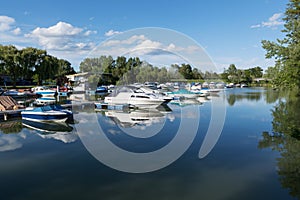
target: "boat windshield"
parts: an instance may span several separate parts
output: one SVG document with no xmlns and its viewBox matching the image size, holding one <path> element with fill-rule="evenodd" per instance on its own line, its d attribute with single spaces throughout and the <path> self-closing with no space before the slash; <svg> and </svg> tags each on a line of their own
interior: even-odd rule
<svg viewBox="0 0 300 200">
<path fill-rule="evenodd" d="M 57 110 L 55 111 L 59 110 L 63 110 L 64 108 L 60 105 L 55 104 L 51 105 L 47 105 L 42 107 L 40 107 L 42 111 L 46 111 Z"/>
<path fill-rule="evenodd" d="M 49 105 L 41 107 L 42 111 L 50 111 L 54 109 Z"/>
<path fill-rule="evenodd" d="M 114 97 L 118 95 L 120 93 L 134 93 L 134 92 L 136 89 L 136 87 L 132 86 L 123 86 L 121 87 L 115 88 L 111 94 L 108 96 L 113 97 Z"/>
</svg>

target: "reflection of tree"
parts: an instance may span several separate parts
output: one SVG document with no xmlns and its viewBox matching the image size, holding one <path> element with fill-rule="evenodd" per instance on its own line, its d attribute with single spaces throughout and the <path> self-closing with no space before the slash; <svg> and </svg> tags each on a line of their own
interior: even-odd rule
<svg viewBox="0 0 300 200">
<path fill-rule="evenodd" d="M 246 99 L 250 101 L 259 101 L 261 99 L 262 95 L 262 93 L 260 92 L 250 92 L 246 93 L 242 93 L 234 94 L 235 93 L 230 94 L 227 96 L 227 100 L 229 105 L 232 106 L 234 105 L 236 101 L 240 101 L 244 99 Z"/>
<path fill-rule="evenodd" d="M 291 195 L 295 197 L 300 198 L 300 136 L 300 98 L 295 95 L 289 94 L 285 101 L 281 99 L 272 111 L 273 121 L 273 133 L 265 132 L 262 133 L 263 139 L 258 143 L 258 148 L 272 148 L 272 149 L 280 152 L 281 156 L 278 160 L 278 173 L 280 177 L 280 182 L 284 188 L 289 188 Z"/>
<path fill-rule="evenodd" d="M 1 132 L 6 134 L 13 133 L 17 133 L 21 132 L 22 128 L 22 122 L 19 120 L 15 121 L 11 121 L 1 122 L 0 124 L 0 128 Z"/>
<path fill-rule="evenodd" d="M 236 95 L 234 94 L 230 94 L 227 98 L 228 104 L 231 106 L 233 106 L 236 100 Z"/>
<path fill-rule="evenodd" d="M 277 99 L 278 101 L 279 95 L 279 91 L 278 91 L 271 89 L 267 89 L 264 94 L 265 94 L 265 97 L 266 103 L 271 104 L 271 103 L 275 103 L 276 101 Z"/>
</svg>

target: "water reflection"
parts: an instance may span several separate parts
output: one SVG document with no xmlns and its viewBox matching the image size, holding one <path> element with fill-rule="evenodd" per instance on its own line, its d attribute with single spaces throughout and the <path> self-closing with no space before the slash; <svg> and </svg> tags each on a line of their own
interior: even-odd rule
<svg viewBox="0 0 300 200">
<path fill-rule="evenodd" d="M 298 97 L 284 98 L 288 94 L 273 90 L 244 88 L 225 91 L 227 95 L 224 99 L 228 103 L 226 121 L 221 137 L 211 153 L 204 159 L 199 159 L 197 155 L 200 147 L 203 143 L 210 117 L 211 109 L 211 103 L 198 104 L 181 107 L 172 104 L 168 106 L 154 109 L 124 111 L 102 111 L 95 114 L 94 106 L 78 105 L 78 112 L 74 112 L 74 116 L 80 115 L 78 122 L 82 127 L 81 137 L 90 142 L 92 148 L 106 155 L 110 160 L 128 160 L 123 157 L 114 157 L 111 150 L 104 145 L 105 138 L 96 134 L 88 132 L 93 121 L 102 127 L 108 139 L 117 146 L 125 150 L 140 154 L 158 150 L 170 143 L 174 138 L 179 125 L 182 118 L 197 119 L 195 109 L 201 110 L 201 120 L 198 134 L 190 148 L 173 164 L 156 172 L 136 175 L 119 172 L 97 162 L 87 151 L 82 142 L 75 142 L 78 138 L 74 124 L 64 124 L 56 126 L 40 125 L 29 123 L 31 127 L 25 126 L 26 122 L 19 120 L 0 123 L 0 155 L 1 167 L 0 174 L 3 192 L 2 199 L 41 199 L 70 198 L 77 199 L 102 197 L 106 199 L 152 199 L 156 198 L 165 199 L 291 199 L 286 190 L 281 188 L 288 188 L 292 196 L 300 198 L 299 191 L 300 170 L 299 115 L 300 102 Z M 193 128 L 190 124 L 185 126 L 179 144 L 189 136 Z M 175 145 L 171 152 L 164 156 L 168 157 L 182 145 Z M 271 130 L 271 123 L 273 119 L 273 130 L 265 132 L 261 135 L 262 130 Z M 275 151 L 260 151 L 257 146 L 261 149 L 270 148 Z M 202 103 L 215 97 L 199 99 Z M 57 191 L 53 194 L 53 188 L 63 188 Z M 276 104 L 270 114 L 270 108 Z M 211 192 L 217 188 L 219 192 Z M 143 191 L 137 194 L 136 190 Z M 94 113 L 95 118 L 91 117 Z M 156 163 L 152 162 L 149 166 Z"/>
<path fill-rule="evenodd" d="M 165 124 L 166 120 L 173 121 L 175 118 L 172 113 L 171 107 L 165 105 L 155 108 L 132 109 L 128 110 L 102 110 L 101 112 L 102 116 L 98 116 L 98 120 L 101 125 L 106 127 L 106 133 L 114 135 L 118 133 L 124 133 L 128 136 L 136 138 L 149 138 L 154 136 L 161 131 Z M 123 141 L 124 134 L 119 135 L 118 140 Z"/>
<path fill-rule="evenodd" d="M 287 93 L 282 91 L 281 94 L 279 92 L 275 93 L 279 100 L 277 104 L 274 107 L 272 111 L 273 120 L 272 124 L 273 128 L 272 132 L 263 132 L 262 136 L 262 140 L 259 141 L 258 147 L 261 149 L 266 148 L 270 148 L 275 151 L 279 152 L 281 156 L 277 160 L 278 171 L 279 179 L 281 183 L 283 188 L 288 188 L 291 195 L 295 197 L 300 198 L 300 155 L 300 99 L 297 91 L 292 91 Z M 284 96 L 287 98 L 280 98 L 280 96 Z M 275 98 L 271 100 L 274 101 Z"/>
<path fill-rule="evenodd" d="M 230 106 L 233 106 L 236 102 L 244 100 L 254 101 L 258 101 L 261 100 L 264 90 L 256 90 L 245 88 L 243 89 L 237 89 L 231 90 L 231 89 L 226 91 L 227 95 L 227 101 Z"/>
<path fill-rule="evenodd" d="M 22 131 L 23 125 L 22 127 L 22 122 L 19 120 L 9 120 L 11 121 L 0 122 L 0 129 L 2 133 L 7 134 L 14 133 L 18 133 Z"/>
<path fill-rule="evenodd" d="M 117 124 L 121 126 L 121 127 L 125 127 L 144 126 L 149 126 L 153 124 L 154 123 L 158 123 L 162 120 L 164 119 L 164 114 L 163 114 L 157 110 L 154 109 L 152 110 L 138 109 L 140 110 L 136 110 L 127 112 L 122 112 L 113 110 L 105 111 L 105 115 Z"/>
<path fill-rule="evenodd" d="M 76 141 L 78 138 L 77 134 L 73 133 L 73 127 L 66 123 L 44 122 L 38 122 L 26 120 L 22 120 L 22 125 L 25 127 L 30 129 L 34 131 L 34 133 L 44 139 L 53 139 L 61 141 L 64 143 L 70 143 Z"/>
<path fill-rule="evenodd" d="M 61 123 L 49 122 L 39 122 L 27 120 L 22 120 L 22 125 L 29 128 L 39 131 L 47 133 L 64 132 L 69 132 L 73 130 L 73 128 L 66 123 L 62 122 Z"/>
</svg>

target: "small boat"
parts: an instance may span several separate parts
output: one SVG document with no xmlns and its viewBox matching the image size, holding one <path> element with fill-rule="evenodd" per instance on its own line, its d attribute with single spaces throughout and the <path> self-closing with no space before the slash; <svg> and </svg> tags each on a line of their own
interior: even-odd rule
<svg viewBox="0 0 300 200">
<path fill-rule="evenodd" d="M 40 97 L 42 98 L 37 98 L 34 103 L 39 106 L 43 105 L 54 104 L 56 103 L 56 101 L 55 97 Z"/>
<path fill-rule="evenodd" d="M 104 94 L 108 93 L 108 89 L 107 88 L 103 86 L 100 86 L 96 88 L 95 94 Z"/>
<path fill-rule="evenodd" d="M 104 103 L 115 105 L 122 104 L 127 104 L 134 107 L 143 108 L 153 107 L 154 108 L 166 102 L 166 100 L 162 98 L 158 95 L 154 93 L 149 93 L 137 92 L 137 88 L 132 86 L 125 86 L 118 89 L 115 89 L 113 93 L 112 93 L 104 99 Z"/>
<path fill-rule="evenodd" d="M 67 120 L 68 118 L 72 116 L 72 112 L 58 105 L 46 105 L 48 106 L 36 107 L 37 108 L 31 107 L 27 108 L 23 111 L 21 113 L 22 119 L 26 120 L 35 121 L 44 121 L 63 122 Z"/>
<path fill-rule="evenodd" d="M 25 95 L 25 93 L 24 92 L 20 92 L 16 90 L 7 90 L 9 91 L 5 91 L 3 94 L 3 96 L 10 96 L 15 98 L 20 97 L 24 97 Z"/>
<path fill-rule="evenodd" d="M 160 98 L 166 101 L 163 103 L 166 104 L 170 102 L 172 99 L 173 101 L 173 98 L 168 96 L 164 93 L 159 91 L 160 90 L 155 89 L 157 90 L 152 89 L 149 87 L 142 87 L 144 86 L 137 88 L 135 91 L 138 93 L 144 93 L 151 94 L 153 93 Z"/>
<path fill-rule="evenodd" d="M 32 88 L 32 92 L 38 95 L 45 96 L 55 96 L 57 92 L 56 91 L 44 86 L 40 86 Z"/>
</svg>

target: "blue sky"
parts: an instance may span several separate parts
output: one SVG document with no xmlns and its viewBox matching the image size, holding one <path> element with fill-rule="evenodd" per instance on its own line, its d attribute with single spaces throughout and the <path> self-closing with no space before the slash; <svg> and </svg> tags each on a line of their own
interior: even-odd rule
<svg viewBox="0 0 300 200">
<path fill-rule="evenodd" d="M 78 69 L 79 63 L 87 56 L 91 55 L 95 48 L 102 49 L 104 43 L 110 40 L 119 40 L 133 41 L 128 39 L 133 37 L 138 38 L 131 47 L 144 44 L 148 47 L 168 49 L 180 49 L 180 52 L 188 52 L 187 47 L 181 44 L 177 37 L 166 42 L 169 31 L 162 31 L 162 39 L 150 35 L 144 36 L 149 29 L 145 29 L 143 33 L 135 33 L 132 29 L 147 27 L 154 27 L 173 30 L 179 34 L 184 34 L 184 41 L 187 37 L 193 42 L 203 48 L 220 72 L 231 64 L 235 64 L 239 68 L 246 68 L 258 66 L 265 68 L 273 64 L 273 61 L 264 59 L 265 52 L 261 46 L 261 40 L 264 39 L 273 41 L 284 36 L 282 32 L 283 26 L 282 19 L 288 0 L 254 0 L 250 1 L 234 0 L 223 1 L 219 0 L 189 0 L 181 1 L 177 0 L 169 1 L 164 0 L 142 1 L 129 0 L 125 1 L 118 0 L 102 1 L 61 1 L 5 0 L 1 2 L 0 15 L 0 44 L 11 44 L 21 48 L 29 46 L 44 49 L 50 54 L 70 61 L 75 69 Z M 114 46 L 110 50 L 113 57 L 121 52 L 122 46 Z M 157 58 L 155 62 L 162 64 L 167 64 L 166 57 Z M 143 57 L 142 53 L 137 55 L 151 63 L 151 57 Z M 168 62 L 177 62 L 170 58 Z M 121 35 L 129 32 L 126 37 Z M 109 51 L 102 51 L 109 54 Z M 156 34 L 160 32 L 156 29 Z"/>
</svg>

